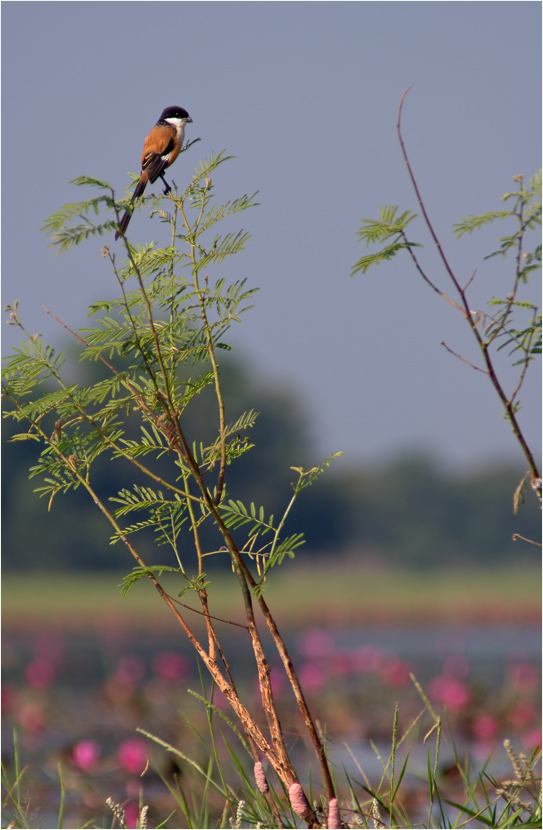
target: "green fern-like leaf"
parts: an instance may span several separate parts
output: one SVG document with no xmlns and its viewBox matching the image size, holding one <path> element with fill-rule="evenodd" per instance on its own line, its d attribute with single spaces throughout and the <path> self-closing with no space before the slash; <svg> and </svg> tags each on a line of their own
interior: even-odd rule
<svg viewBox="0 0 543 830">
<path fill-rule="evenodd" d="M 140 579 L 152 575 L 157 575 L 159 578 L 163 572 L 183 573 L 179 568 L 159 565 L 145 568 L 135 567 L 131 573 L 123 577 L 122 581 L 118 587 L 120 587 L 122 595 L 126 596 L 133 584 Z"/>
<path fill-rule="evenodd" d="M 362 227 L 357 233 L 358 239 L 366 242 L 367 246 L 376 242 L 384 241 L 394 236 L 402 233 L 410 222 L 417 218 L 417 214 L 414 214 L 407 210 L 399 216 L 397 216 L 398 206 L 387 205 L 379 209 L 379 220 L 365 219 L 361 219 Z"/>
<path fill-rule="evenodd" d="M 353 276 L 359 272 L 365 273 L 373 265 L 377 265 L 384 261 L 392 259 L 399 250 L 414 247 L 419 247 L 418 243 L 400 242 L 389 245 L 377 252 L 361 257 L 353 267 L 350 275 Z"/>
<path fill-rule="evenodd" d="M 406 238 L 405 230 L 409 223 L 413 221 L 417 215 L 407 210 L 397 217 L 398 206 L 387 205 L 379 209 L 379 220 L 361 219 L 362 227 L 357 233 L 358 240 L 366 242 L 366 247 L 372 244 L 393 239 L 393 241 L 374 253 L 361 257 L 353 267 L 351 273 L 351 277 L 360 272 L 365 273 L 372 266 L 391 259 L 402 249 L 406 248 L 419 247 L 418 243 L 411 242 Z"/>
<path fill-rule="evenodd" d="M 453 232 L 459 239 L 466 233 L 470 234 L 479 229 L 493 222 L 498 219 L 502 219 L 513 215 L 512 211 L 500 210 L 502 211 L 494 211 L 481 215 L 469 215 L 453 225 Z"/>
</svg>

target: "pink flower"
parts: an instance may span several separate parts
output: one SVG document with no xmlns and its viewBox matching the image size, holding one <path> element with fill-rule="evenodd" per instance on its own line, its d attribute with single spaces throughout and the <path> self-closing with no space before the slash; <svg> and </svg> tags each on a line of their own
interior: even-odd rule
<svg viewBox="0 0 543 830">
<path fill-rule="evenodd" d="M 56 675 L 56 670 L 51 660 L 44 658 L 37 658 L 28 664 L 25 673 L 26 678 L 30 685 L 36 688 L 48 688 L 53 682 Z"/>
<path fill-rule="evenodd" d="M 123 742 L 119 748 L 117 755 L 120 764 L 126 772 L 133 774 L 141 774 L 147 765 L 147 748 L 145 743 L 141 740 L 137 738 L 132 738 Z"/>
<path fill-rule="evenodd" d="M 485 714 L 481 714 L 475 718 L 471 726 L 472 733 L 480 741 L 485 742 L 494 740 L 498 735 L 500 728 L 500 722 L 496 717 Z"/>
<path fill-rule="evenodd" d="M 183 655 L 177 652 L 170 650 L 165 650 L 158 653 L 154 658 L 152 662 L 153 671 L 163 679 L 169 681 L 179 681 L 184 679 L 190 675 L 190 667 L 188 659 Z"/>
<path fill-rule="evenodd" d="M 453 712 L 460 712 L 466 706 L 470 699 L 470 690 L 466 683 L 450 675 L 443 674 L 434 678 L 429 685 L 430 696 L 446 706 Z"/>
<path fill-rule="evenodd" d="M 73 765 L 78 767 L 86 772 L 92 772 L 98 764 L 100 753 L 100 746 L 96 741 L 88 739 L 79 741 L 72 749 L 71 758 Z"/>
<path fill-rule="evenodd" d="M 411 681 L 410 674 L 412 671 L 412 666 L 407 662 L 395 657 L 383 665 L 379 672 L 380 679 L 386 687 L 396 687 L 408 685 Z"/>
</svg>

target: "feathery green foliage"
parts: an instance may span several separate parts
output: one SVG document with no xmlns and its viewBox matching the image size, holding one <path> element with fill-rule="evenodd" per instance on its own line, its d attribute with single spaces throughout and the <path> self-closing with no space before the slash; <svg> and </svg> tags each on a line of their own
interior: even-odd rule
<svg viewBox="0 0 543 830">
<path fill-rule="evenodd" d="M 371 266 L 391 259 L 402 249 L 419 246 L 418 243 L 411 242 L 407 239 L 406 227 L 418 216 L 407 210 L 397 217 L 398 206 L 387 205 L 379 209 L 379 220 L 361 219 L 362 226 L 356 235 L 360 241 L 364 241 L 367 247 L 376 242 L 384 242 L 393 237 L 393 241 L 379 250 L 360 258 L 352 269 L 351 277 L 360 272 L 365 273 Z"/>
<path fill-rule="evenodd" d="M 289 678 L 299 708 L 317 753 L 328 797 L 333 796 L 333 785 L 325 755 L 287 650 L 263 596 L 262 583 L 268 568 L 279 564 L 304 542 L 301 533 L 284 534 L 286 519 L 300 491 L 315 481 L 335 456 L 307 472 L 300 468 L 292 496 L 278 524 L 253 504 L 247 507 L 228 492 L 228 467 L 253 447 L 248 434 L 258 416 L 252 409 L 227 418 L 222 387 L 219 353 L 231 349 L 227 341 L 229 330 L 251 306 L 255 291 L 243 279 L 231 282 L 215 277 L 214 267 L 243 250 L 250 234 L 243 230 L 220 233 L 219 222 L 255 206 L 254 196 L 245 195 L 217 207 L 211 176 L 228 157 L 223 152 L 200 164 L 184 193 L 170 193 L 165 204 L 151 194 L 137 203 L 137 208 L 152 203 L 151 217 L 171 227 L 170 246 L 134 245 L 123 235 L 124 259 L 104 245 L 101 255 L 109 261 L 119 292 L 116 300 L 94 302 L 89 311 L 94 324 L 72 334 L 81 347 L 81 359 L 101 362 L 106 376 L 86 387 L 64 380 L 62 356 L 25 332 L 16 304 L 10 310 L 10 324 L 19 326 L 27 340 L 6 362 L 1 386 L 12 407 L 4 415 L 27 426 L 15 439 L 39 441 L 43 450 L 30 475 L 43 479 L 37 491 L 51 500 L 73 489 L 83 488 L 111 525 L 111 544 L 122 542 L 137 563 L 120 585 L 124 595 L 138 579 L 149 578 L 178 621 L 216 683 L 239 717 L 254 759 L 266 756 L 287 788 L 297 779 L 281 730 L 271 688 L 269 670 L 254 616 L 253 602 L 258 602 Z M 208 556 L 227 558 L 240 591 L 270 735 L 265 735 L 237 693 L 228 662 L 220 646 L 208 600 L 206 570 Z M 63 207 L 43 224 L 59 253 L 92 237 L 116 230 L 126 202 L 118 202 L 108 183 L 81 176 L 73 184 L 103 190 L 99 196 Z M 211 441 L 186 433 L 186 411 L 205 389 L 214 390 L 215 436 Z M 206 622 L 207 642 L 198 640 L 184 615 L 192 609 L 166 594 L 158 580 L 163 572 L 179 574 L 179 597 L 190 592 Z M 122 484 L 103 501 L 93 487 L 96 460 L 105 453 Z M 145 562 L 140 545 L 141 533 L 152 530 L 157 547 L 164 546 L 169 554 L 161 564 Z M 192 536 L 198 564 L 197 574 L 189 575 L 179 540 L 186 527 Z M 220 540 L 216 549 L 205 549 L 201 530 L 212 525 Z M 218 766 L 222 792 L 235 816 L 237 805 Z M 206 826 L 208 809 L 205 797 L 198 818 L 199 826 Z M 120 806 L 110 804 L 119 822 L 125 821 Z M 256 561 L 260 579 L 256 580 L 248 566 Z M 212 785 L 210 766 L 205 787 Z"/>
</svg>

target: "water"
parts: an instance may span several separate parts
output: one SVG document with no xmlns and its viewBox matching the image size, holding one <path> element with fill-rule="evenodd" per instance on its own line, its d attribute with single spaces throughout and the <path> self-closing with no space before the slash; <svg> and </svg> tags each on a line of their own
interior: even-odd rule
<svg viewBox="0 0 543 830">
<path fill-rule="evenodd" d="M 410 676 L 415 675 L 436 711 L 443 714 L 446 705 L 458 751 L 480 764 L 495 750 L 494 772 L 511 776 L 502 746 L 504 736 L 513 739 L 520 750 L 529 754 L 540 734 L 541 631 L 531 627 L 394 627 L 343 630 L 311 628 L 287 633 L 286 640 L 314 715 L 327 734 L 330 758 L 340 777 L 344 767 L 354 780 L 362 781 L 362 772 L 375 787 L 383 770 L 375 750 L 386 760 L 390 751 L 395 704 L 399 704 L 398 741 L 425 706 Z M 134 797 L 143 779 L 128 768 L 127 742 L 138 737 L 137 727 L 142 727 L 201 761 L 201 751 L 182 715 L 204 734 L 207 728 L 204 706 L 186 690 L 202 691 L 192 646 L 181 636 L 156 636 L 112 628 L 105 634 L 59 636 L 44 631 L 32 636 L 4 632 L 2 657 L 4 706 L 3 753 L 9 767 L 12 756 L 12 726 L 18 727 L 22 765 L 29 764 L 27 777 L 46 826 L 54 826 L 59 797 L 58 762 L 62 763 L 68 782 L 67 821 L 82 823 L 101 815 L 105 826 L 112 821 L 103 804 L 109 794 L 120 802 Z M 311 766 L 314 781 L 317 766 L 272 641 L 262 633 L 271 667 L 274 690 L 288 747 L 302 781 Z M 229 629 L 223 644 L 241 695 L 259 722 L 264 722 L 254 678 L 254 663 L 247 631 Z M 165 775 L 173 756 L 146 741 L 144 750 L 152 761 L 144 781 L 146 797 L 152 801 L 156 821 L 172 809 L 166 789 L 153 769 Z M 415 792 L 425 771 L 427 747 L 435 751 L 435 734 L 425 746 L 421 740 L 433 721 L 427 712 L 412 733 L 414 740 L 405 782 Z M 97 758 L 89 770 L 76 766 L 76 749 L 88 741 Z M 444 776 L 453 756 L 444 736 L 439 766 Z M 215 693 L 215 703 L 232 717 L 220 694 Z M 402 764 L 408 741 L 400 749 L 397 764 Z"/>
</svg>

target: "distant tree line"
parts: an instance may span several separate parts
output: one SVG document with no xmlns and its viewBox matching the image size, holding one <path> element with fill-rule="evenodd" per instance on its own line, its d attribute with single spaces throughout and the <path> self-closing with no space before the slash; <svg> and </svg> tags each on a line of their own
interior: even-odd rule
<svg viewBox="0 0 543 830">
<path fill-rule="evenodd" d="M 376 565 L 393 563 L 418 568 L 473 565 L 486 565 L 532 559 L 538 549 L 521 541 L 512 542 L 513 533 L 535 540 L 541 534 L 535 497 L 514 516 L 511 496 L 523 472 L 522 467 L 502 464 L 462 474 L 452 474 L 429 457 L 415 453 L 372 467 L 350 465 L 346 472 L 344 459 L 336 463 L 315 485 L 306 489 L 293 509 L 286 531 L 303 532 L 307 543 L 297 552 L 297 558 L 345 556 Z M 48 498 L 38 499 L 32 491 L 42 483 L 38 477 L 30 479 L 28 471 L 36 459 L 34 442 L 9 443 L 17 425 L 4 419 L 2 511 L 3 515 L 3 566 L 5 571 L 40 569 L 122 569 L 128 565 L 121 545 L 110 546 L 108 527 L 82 489 L 54 499 L 48 511 Z M 290 483 L 295 477 L 290 466 L 310 466 L 316 462 L 308 440 L 307 420 L 298 400 L 279 388 L 261 389 L 242 365 L 229 358 L 222 365 L 227 410 L 233 415 L 252 407 L 261 413 L 249 435 L 255 447 L 229 469 L 230 496 L 280 514 L 289 498 Z M 214 406 L 204 391 L 187 411 L 185 428 L 188 435 L 212 434 Z M 101 498 L 113 497 L 126 483 L 122 478 L 121 465 L 111 465 L 105 455 L 95 464 L 93 484 Z M 151 533 L 144 543 L 149 561 L 169 565 L 169 551 L 156 546 Z M 221 547 L 213 528 L 204 529 L 204 539 L 210 551 Z M 89 383 L 96 380 L 97 364 L 83 363 L 76 371 L 89 374 Z M 228 556 L 210 557 L 210 565 L 230 567 Z M 191 563 L 192 547 L 187 529 L 186 560 Z"/>
</svg>

